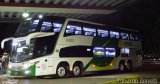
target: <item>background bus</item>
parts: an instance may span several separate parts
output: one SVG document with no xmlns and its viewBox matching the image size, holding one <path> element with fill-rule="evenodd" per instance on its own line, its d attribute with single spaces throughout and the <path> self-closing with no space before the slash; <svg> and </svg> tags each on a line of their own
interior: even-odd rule
<svg viewBox="0 0 160 84">
<path fill-rule="evenodd" d="M 76 77 L 81 76 L 84 72 L 93 71 L 97 71 L 117 69 L 121 71 L 130 70 L 141 65 L 141 42 L 139 32 L 134 30 L 130 30 L 119 28 L 108 26 L 102 24 L 91 22 L 73 19 L 57 17 L 45 17 L 41 19 L 36 18 L 29 20 L 24 21 L 19 27 L 13 38 L 3 40 L 1 44 L 4 45 L 3 43 L 8 40 L 12 40 L 12 50 L 9 65 L 9 73 L 14 76 L 26 76 L 30 77 L 37 76 L 56 75 L 56 77 L 66 77 L 70 73 Z"/>
</svg>

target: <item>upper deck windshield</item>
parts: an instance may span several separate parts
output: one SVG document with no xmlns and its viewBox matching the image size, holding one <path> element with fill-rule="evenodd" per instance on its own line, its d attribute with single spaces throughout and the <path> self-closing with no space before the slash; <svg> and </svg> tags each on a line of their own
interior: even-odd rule
<svg viewBox="0 0 160 84">
<path fill-rule="evenodd" d="M 20 37 L 25 36 L 32 32 L 35 32 L 36 30 L 36 28 L 39 22 L 40 21 L 35 19 L 33 20 L 28 20 L 21 23 L 17 30 L 15 34 L 15 37 Z"/>
</svg>

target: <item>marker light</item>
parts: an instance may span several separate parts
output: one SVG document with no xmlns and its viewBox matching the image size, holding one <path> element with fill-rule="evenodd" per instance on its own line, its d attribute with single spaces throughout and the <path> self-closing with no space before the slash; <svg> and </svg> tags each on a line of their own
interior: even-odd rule
<svg viewBox="0 0 160 84">
<path fill-rule="evenodd" d="M 112 64 L 111 62 L 110 66 L 114 65 Z"/>
<path fill-rule="evenodd" d="M 21 15 L 25 18 L 29 17 L 29 13 L 26 13 L 26 12 Z"/>
<path fill-rule="evenodd" d="M 97 66 L 93 64 L 92 63 L 92 67 L 95 68 Z"/>
</svg>

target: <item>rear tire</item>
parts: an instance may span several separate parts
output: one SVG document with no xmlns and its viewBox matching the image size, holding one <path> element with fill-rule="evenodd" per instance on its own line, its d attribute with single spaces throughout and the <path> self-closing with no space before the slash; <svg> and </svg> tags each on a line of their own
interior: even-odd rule
<svg viewBox="0 0 160 84">
<path fill-rule="evenodd" d="M 80 65 L 75 65 L 73 68 L 73 73 L 74 77 L 77 77 L 82 76 L 83 72 L 82 70 L 82 66 Z"/>
<path fill-rule="evenodd" d="M 124 72 L 125 70 L 125 64 L 121 62 L 119 65 L 119 70 L 120 72 Z"/>
</svg>

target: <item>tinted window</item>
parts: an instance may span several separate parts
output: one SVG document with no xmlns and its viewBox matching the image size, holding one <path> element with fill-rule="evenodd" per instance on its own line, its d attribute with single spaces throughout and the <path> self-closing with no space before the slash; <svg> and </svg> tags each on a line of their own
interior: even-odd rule
<svg viewBox="0 0 160 84">
<path fill-rule="evenodd" d="M 55 35 L 51 36 L 47 36 L 47 37 L 36 38 L 36 40 L 34 49 L 34 53 L 37 59 L 38 56 L 39 57 L 47 55 L 52 53 L 54 47 L 54 43 L 55 37 L 54 39 Z"/>
<path fill-rule="evenodd" d="M 54 32 L 60 32 L 60 31 L 62 27 L 62 23 L 55 23 L 54 21 L 53 25 L 54 29 Z"/>
<path fill-rule="evenodd" d="M 130 40 L 135 40 L 134 34 L 130 34 Z"/>
<path fill-rule="evenodd" d="M 94 56 L 99 57 L 115 57 L 116 55 L 116 49 L 114 48 L 107 48 L 99 47 L 95 47 L 94 49 L 93 47 L 93 52 Z"/>
<path fill-rule="evenodd" d="M 96 29 L 94 28 L 83 27 L 83 29 L 84 35 L 89 36 L 96 36 Z"/>
<path fill-rule="evenodd" d="M 121 33 L 121 39 L 126 40 L 130 39 L 129 38 L 129 37 L 127 33 Z"/>
<path fill-rule="evenodd" d="M 79 35 L 82 34 L 82 30 L 81 26 L 69 24 L 68 26 L 67 24 L 67 28 L 65 32 L 67 34 L 75 35 Z"/>
<path fill-rule="evenodd" d="M 115 57 L 116 55 L 116 49 L 114 48 L 105 48 L 106 52 L 105 52 L 107 57 Z"/>
<path fill-rule="evenodd" d="M 60 52 L 59 56 L 60 54 L 60 57 L 92 57 L 93 56 L 92 49 L 91 47 L 85 46 L 71 46 L 69 47 L 61 48 Z"/>
<path fill-rule="evenodd" d="M 130 34 L 130 40 L 132 40 L 139 41 L 140 40 L 140 36 L 137 34 Z"/>
<path fill-rule="evenodd" d="M 39 31 L 44 32 L 53 32 L 52 23 L 50 22 L 43 22 L 41 28 L 41 30 Z"/>
<path fill-rule="evenodd" d="M 101 37 L 108 37 L 109 36 L 109 32 L 106 30 L 99 29 L 97 30 L 98 32 L 98 36 Z"/>
<path fill-rule="evenodd" d="M 93 47 L 93 52 L 94 56 L 99 57 L 105 57 L 105 49 L 101 47 L 95 47 L 94 49 Z"/>
<path fill-rule="evenodd" d="M 130 50 L 129 48 L 122 48 L 121 50 L 121 54 L 122 58 L 124 56 L 129 56 Z"/>
<path fill-rule="evenodd" d="M 34 20 L 32 24 L 30 26 L 29 32 L 34 32 L 35 31 L 37 26 L 39 22 L 39 20 Z"/>
<path fill-rule="evenodd" d="M 119 38 L 120 36 L 119 37 L 119 32 L 111 31 L 110 32 L 110 38 Z"/>
</svg>

